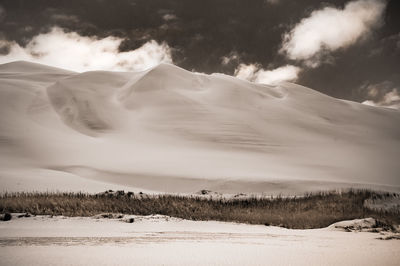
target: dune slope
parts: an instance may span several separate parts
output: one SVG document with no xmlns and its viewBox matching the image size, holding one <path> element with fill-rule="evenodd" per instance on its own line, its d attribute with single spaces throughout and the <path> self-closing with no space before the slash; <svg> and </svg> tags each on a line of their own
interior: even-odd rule
<svg viewBox="0 0 400 266">
<path fill-rule="evenodd" d="M 258 85 L 220 74 L 207 75 L 188 72 L 173 65 L 163 64 L 147 71 L 130 73 L 97 71 L 78 73 L 26 62 L 15 62 L 0 65 L 0 183 L 3 190 L 72 190 L 97 191 L 109 188 L 121 188 L 168 192 L 193 193 L 203 188 L 228 193 L 246 192 L 253 193 L 300 193 L 310 190 L 351 187 L 364 187 L 400 191 L 400 111 L 367 106 L 357 103 L 336 99 L 299 85 L 283 83 L 276 86 Z"/>
</svg>

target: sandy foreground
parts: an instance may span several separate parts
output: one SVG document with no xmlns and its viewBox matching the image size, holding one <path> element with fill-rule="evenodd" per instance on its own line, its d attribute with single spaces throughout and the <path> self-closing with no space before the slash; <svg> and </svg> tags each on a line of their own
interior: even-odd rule
<svg viewBox="0 0 400 266">
<path fill-rule="evenodd" d="M 308 230 L 292 230 L 271 226 L 239 224 L 210 221 L 205 222 L 191 221 L 157 215 L 155 216 L 130 216 L 135 218 L 135 223 L 127 223 L 117 219 L 73 218 L 40 216 L 24 218 L 14 218 L 10 221 L 0 223 L 0 265 L 7 265 L 397 265 L 400 260 L 400 241 L 395 239 L 389 240 L 381 240 L 392 233 L 347 232 L 333 225 L 327 228 Z"/>
</svg>

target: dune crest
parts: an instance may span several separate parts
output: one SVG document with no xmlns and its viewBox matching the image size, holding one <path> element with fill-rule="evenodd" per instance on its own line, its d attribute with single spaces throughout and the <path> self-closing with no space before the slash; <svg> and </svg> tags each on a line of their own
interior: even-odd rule
<svg viewBox="0 0 400 266">
<path fill-rule="evenodd" d="M 27 62 L 14 62 L 0 65 L 0 181 L 3 188 L 9 190 L 75 189 L 77 181 L 82 190 L 94 190 L 113 185 L 171 192 L 195 192 L 201 189 L 216 189 L 226 192 L 264 192 L 280 190 L 292 193 L 308 190 L 306 184 L 318 184 L 318 188 L 352 187 L 389 188 L 400 192 L 400 166 L 397 161 L 400 156 L 400 111 L 367 106 L 357 103 L 336 99 L 299 85 L 283 83 L 276 86 L 258 85 L 220 74 L 209 75 L 194 73 L 166 64 L 141 72 L 113 72 L 97 71 L 78 73 Z M 29 173 L 43 173 L 36 181 Z M 96 169 L 96 171 L 85 171 L 81 169 Z"/>
</svg>

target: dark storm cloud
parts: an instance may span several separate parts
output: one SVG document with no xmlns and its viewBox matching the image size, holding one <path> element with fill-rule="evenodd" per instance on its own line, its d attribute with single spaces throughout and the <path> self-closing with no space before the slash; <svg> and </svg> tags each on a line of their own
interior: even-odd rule
<svg viewBox="0 0 400 266">
<path fill-rule="evenodd" d="M 314 12 L 328 7 L 343 10 L 350 1 L 344 0 L 329 0 L 322 2 L 318 0 L 291 1 L 279 0 L 206 0 L 202 1 L 192 0 L 90 0 L 80 1 L 76 0 L 64 1 L 42 0 L 38 1 L 24 0 L 0 0 L 5 15 L 0 11 L 0 37 L 10 42 L 14 41 L 22 47 L 28 44 L 37 34 L 50 32 L 55 25 L 67 32 L 75 32 L 80 35 L 100 39 L 110 36 L 121 37 L 120 52 L 128 52 L 134 50 L 153 40 L 160 44 L 164 43 L 168 45 L 175 64 L 187 69 L 205 73 L 220 72 L 233 75 L 240 65 L 256 65 L 255 73 L 270 73 L 274 70 L 286 66 L 293 71 L 292 65 L 299 67 L 300 63 L 284 53 L 279 53 L 285 34 L 289 33 L 304 19 L 310 16 Z M 377 84 L 388 80 L 394 84 L 400 84 L 399 72 L 400 64 L 398 49 L 399 19 L 399 1 L 392 0 L 387 3 L 383 16 L 382 25 L 370 32 L 367 41 L 355 43 L 345 49 L 338 49 L 325 54 L 321 63 L 315 68 L 304 67 L 298 72 L 297 82 L 336 97 L 360 101 L 367 100 L 359 88 L 366 84 Z"/>
</svg>

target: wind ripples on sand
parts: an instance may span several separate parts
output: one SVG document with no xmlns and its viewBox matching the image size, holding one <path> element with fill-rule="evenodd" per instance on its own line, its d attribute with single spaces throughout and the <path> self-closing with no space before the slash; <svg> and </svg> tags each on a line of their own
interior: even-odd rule
<svg viewBox="0 0 400 266">
<path fill-rule="evenodd" d="M 261 240 L 278 237 L 278 235 L 271 234 L 247 233 L 226 233 L 204 232 L 195 232 L 187 231 L 185 232 L 158 232 L 140 233 L 136 235 L 127 237 L 10 237 L 0 238 L 0 247 L 19 246 L 77 246 L 86 245 L 90 246 L 107 245 L 118 245 L 141 244 L 147 244 L 171 242 L 193 242 L 208 241 L 235 244 L 239 244 L 248 243 L 255 244 L 259 243 L 262 244 Z M 290 241 L 295 240 L 291 237 Z"/>
</svg>

